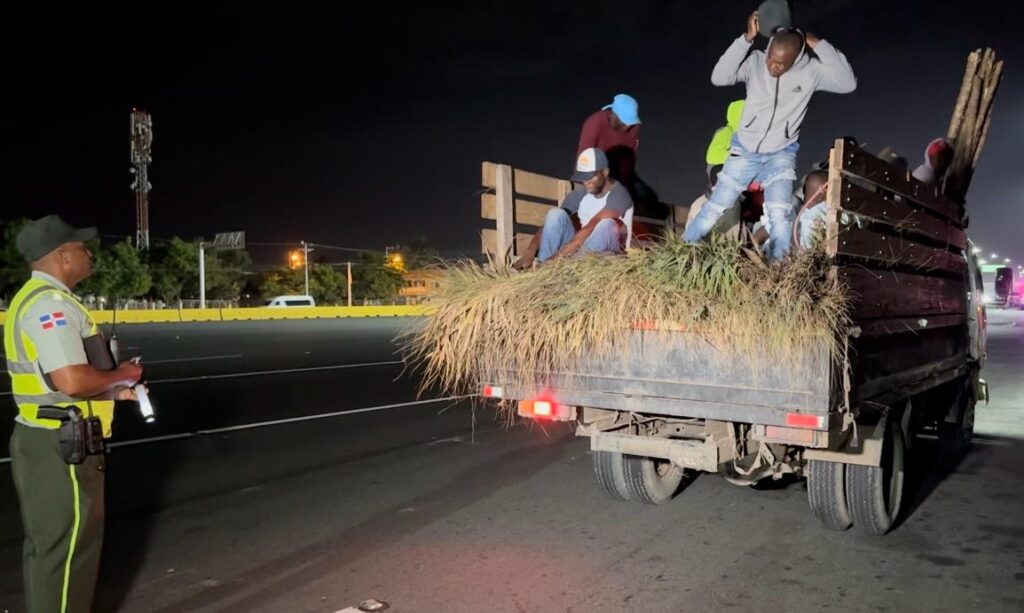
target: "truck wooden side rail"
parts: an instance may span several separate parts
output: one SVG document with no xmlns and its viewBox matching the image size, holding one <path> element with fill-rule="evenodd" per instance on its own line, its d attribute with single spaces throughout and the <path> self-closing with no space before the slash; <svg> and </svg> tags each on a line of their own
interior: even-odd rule
<svg viewBox="0 0 1024 613">
<path fill-rule="evenodd" d="M 496 261 L 515 260 L 523 251 L 538 228 L 542 227 L 548 211 L 558 206 L 573 187 L 570 181 L 530 172 L 504 164 L 482 162 L 481 218 L 495 221 L 495 227 L 482 229 L 482 252 Z M 657 206 L 637 205 L 634 214 L 633 234 L 635 242 L 651 239 L 666 226 L 681 231 L 689 208 L 661 203 Z"/>
</svg>

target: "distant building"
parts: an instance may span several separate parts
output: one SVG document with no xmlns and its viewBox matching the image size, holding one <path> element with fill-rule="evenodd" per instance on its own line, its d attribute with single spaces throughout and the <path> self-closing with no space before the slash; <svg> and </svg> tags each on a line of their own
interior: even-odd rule
<svg viewBox="0 0 1024 613">
<path fill-rule="evenodd" d="M 439 270 L 425 269 L 416 269 L 404 274 L 405 287 L 400 290 L 399 295 L 407 300 L 407 304 L 417 304 L 428 301 L 439 292 L 443 283 L 443 275 Z"/>
</svg>

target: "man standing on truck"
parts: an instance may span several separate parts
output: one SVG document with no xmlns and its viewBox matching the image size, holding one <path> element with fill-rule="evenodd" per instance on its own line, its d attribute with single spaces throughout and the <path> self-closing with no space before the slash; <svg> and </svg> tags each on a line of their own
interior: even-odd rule
<svg viewBox="0 0 1024 613">
<path fill-rule="evenodd" d="M 541 263 L 580 252 L 589 253 L 617 253 L 623 251 L 629 240 L 633 209 L 633 202 L 626 188 L 610 175 L 609 160 L 600 148 L 589 148 L 580 153 L 571 180 L 582 183 L 583 189 L 570 192 L 559 207 L 548 212 L 543 226 L 534 236 L 526 250 L 514 266 L 518 269 L 530 268 L 535 258 Z"/>
<path fill-rule="evenodd" d="M 734 205 L 740 193 L 753 181 L 760 181 L 765 191 L 765 209 L 771 226 L 770 258 L 777 261 L 788 253 L 791 241 L 793 193 L 800 127 L 814 91 L 849 93 L 856 89 L 856 79 L 846 58 L 828 42 L 795 29 L 785 29 L 776 33 L 770 40 L 766 52 L 749 50 L 758 32 L 758 14 L 755 10 L 748 19 L 746 32 L 735 40 L 714 67 L 711 79 L 715 86 L 729 86 L 741 81 L 747 84 L 746 101 L 739 128 L 733 139 L 731 151 L 708 203 L 687 227 L 683 236 L 687 242 L 697 242 L 708 234 L 725 211 Z M 807 48 L 814 51 L 814 58 L 808 53 Z"/>
</svg>

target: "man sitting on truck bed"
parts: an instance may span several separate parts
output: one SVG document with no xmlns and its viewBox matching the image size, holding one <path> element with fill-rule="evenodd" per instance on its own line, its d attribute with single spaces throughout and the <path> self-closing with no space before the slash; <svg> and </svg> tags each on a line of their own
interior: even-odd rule
<svg viewBox="0 0 1024 613">
<path fill-rule="evenodd" d="M 575 190 L 566 196 L 560 207 L 551 209 L 547 214 L 544 225 L 534 236 L 530 244 L 515 265 L 518 269 L 530 268 L 535 258 L 541 263 L 580 252 L 589 253 L 621 253 L 628 243 L 633 211 L 633 202 L 625 186 L 610 176 L 608 158 L 601 149 L 591 147 L 579 154 L 572 180 L 583 184 L 583 190 Z"/>
<path fill-rule="evenodd" d="M 731 152 L 708 203 L 687 227 L 683 236 L 687 242 L 697 242 L 708 234 L 725 211 L 733 206 L 740 192 L 754 180 L 759 180 L 765 191 L 765 205 L 771 237 L 769 257 L 777 262 L 790 250 L 793 201 L 792 195 L 800 127 L 814 91 L 851 92 L 856 88 L 856 79 L 845 57 L 828 42 L 792 29 L 776 33 L 769 42 L 767 52 L 749 50 L 758 31 L 758 16 L 756 11 L 748 19 L 747 31 L 734 41 L 713 69 L 711 80 L 716 86 L 730 86 L 741 80 L 747 87 L 746 100 L 739 129 L 733 139 Z M 816 57 L 810 57 L 806 48 L 813 50 Z"/>
</svg>

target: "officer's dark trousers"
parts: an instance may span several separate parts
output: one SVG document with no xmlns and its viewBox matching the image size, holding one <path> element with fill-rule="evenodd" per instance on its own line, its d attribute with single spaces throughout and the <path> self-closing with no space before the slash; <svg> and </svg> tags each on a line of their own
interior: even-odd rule
<svg viewBox="0 0 1024 613">
<path fill-rule="evenodd" d="M 60 454 L 58 432 L 16 424 L 11 439 L 12 470 L 18 497 L 25 536 L 23 557 L 26 609 L 29 613 L 88 612 L 91 608 L 101 554 L 104 516 L 104 474 L 100 469 L 102 465 L 100 456 L 91 456 L 82 464 L 73 466 L 65 463 Z"/>
</svg>

